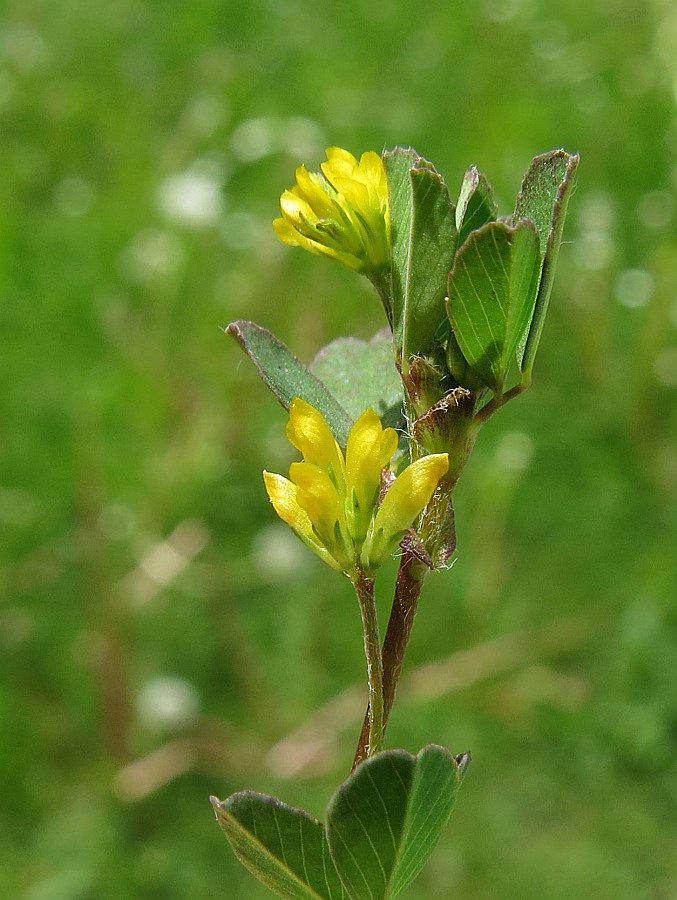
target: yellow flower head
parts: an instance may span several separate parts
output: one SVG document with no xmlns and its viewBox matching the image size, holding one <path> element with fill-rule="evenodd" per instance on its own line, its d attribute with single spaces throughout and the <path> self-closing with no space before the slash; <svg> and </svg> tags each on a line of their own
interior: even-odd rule
<svg viewBox="0 0 677 900">
<path fill-rule="evenodd" d="M 364 152 L 358 162 L 348 151 L 335 147 L 326 150 L 327 161 L 321 164 L 322 173 L 308 172 L 303 165 L 296 170 L 296 185 L 282 194 L 280 203 L 282 216 L 273 222 L 274 231 L 282 241 L 331 258 L 358 272 L 370 275 L 383 273 L 390 266 L 390 223 L 387 176 L 381 157 L 373 151 Z"/>
<path fill-rule="evenodd" d="M 280 475 L 264 472 L 266 490 L 277 513 L 312 550 L 332 567 L 354 578 L 359 571 L 373 572 L 394 552 L 405 534 L 430 500 L 440 479 L 448 469 L 448 454 L 437 454 L 415 461 L 392 484 L 379 508 L 383 469 L 388 466 L 398 444 L 397 433 L 391 428 L 384 428 L 375 412 L 369 409 L 356 421 L 349 435 L 345 458 L 321 412 L 297 397 L 291 404 L 287 434 L 290 441 L 304 456 L 303 462 L 292 463 L 288 479 Z"/>
</svg>

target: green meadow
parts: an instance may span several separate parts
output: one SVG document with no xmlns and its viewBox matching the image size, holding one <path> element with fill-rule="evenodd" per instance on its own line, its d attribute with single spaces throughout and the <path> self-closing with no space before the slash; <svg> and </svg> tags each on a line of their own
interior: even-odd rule
<svg viewBox="0 0 677 900">
<path fill-rule="evenodd" d="M 385 324 L 379 300 L 365 279 L 277 241 L 270 225 L 300 163 L 316 169 L 329 145 L 362 151 L 412 145 L 443 173 L 454 197 L 467 167 L 475 163 L 490 179 L 507 214 L 532 156 L 561 146 L 582 156 L 532 388 L 498 413 L 484 429 L 456 493 L 457 552 L 451 569 L 428 578 L 385 745 L 414 751 L 431 742 L 474 757 L 441 845 L 404 897 L 416 900 L 672 900 L 677 896 L 677 14 L 671 0 L 561 0 L 350 1 L 329 5 L 300 0 L 47 2 L 5 0 L 0 19 L 0 896 L 25 900 L 264 900 L 271 896 L 236 862 L 207 799 L 248 788 L 273 794 L 318 816 L 349 769 L 367 697 L 359 615 L 350 584 L 321 564 L 275 516 L 262 485 L 262 469 L 285 473 L 293 456 L 283 433 L 287 417 L 223 327 L 236 318 L 253 319 L 273 331 L 306 363 L 335 336 L 369 337 Z M 383 624 L 395 566 L 380 574 Z"/>
</svg>

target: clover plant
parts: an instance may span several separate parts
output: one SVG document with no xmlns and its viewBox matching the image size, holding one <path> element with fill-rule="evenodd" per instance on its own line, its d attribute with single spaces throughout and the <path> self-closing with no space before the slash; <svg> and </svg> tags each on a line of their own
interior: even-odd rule
<svg viewBox="0 0 677 900">
<path fill-rule="evenodd" d="M 386 327 L 367 343 L 344 337 L 329 344 L 308 367 L 265 328 L 248 321 L 234 321 L 228 328 L 289 415 L 286 435 L 303 459 L 292 463 L 287 477 L 264 471 L 264 485 L 276 513 L 333 572 L 353 583 L 363 628 L 369 702 L 350 774 L 329 801 L 324 823 L 272 797 L 246 790 L 212 803 L 218 820 L 239 860 L 280 897 L 332 900 L 387 900 L 398 897 L 425 864 L 447 821 L 471 757 L 430 744 L 414 755 L 402 749 L 384 749 L 385 734 L 421 590 L 429 572 L 446 568 L 455 549 L 453 492 L 482 426 L 500 407 L 529 387 L 548 304 L 568 200 L 579 158 L 560 149 L 532 159 L 510 215 L 499 217 L 491 185 L 474 166 L 466 172 L 455 203 L 436 168 L 412 149 L 363 153 L 359 161 L 345 150 L 333 147 L 318 174 L 299 166 L 295 186 L 281 194 L 281 216 L 272 225 L 281 241 L 335 261 L 370 279 L 384 308 Z M 375 606 L 375 572 L 392 555 L 400 559 L 389 623 L 382 641 Z"/>
</svg>

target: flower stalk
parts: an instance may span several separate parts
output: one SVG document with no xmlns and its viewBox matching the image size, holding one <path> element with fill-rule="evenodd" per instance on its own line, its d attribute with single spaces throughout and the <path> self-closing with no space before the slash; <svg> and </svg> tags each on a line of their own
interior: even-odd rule
<svg viewBox="0 0 677 900">
<path fill-rule="evenodd" d="M 383 665 L 379 630 L 374 592 L 375 583 L 373 578 L 360 573 L 354 582 L 362 620 L 365 654 L 367 665 L 369 697 L 365 746 L 365 758 L 369 758 L 383 749 L 385 722 Z"/>
<path fill-rule="evenodd" d="M 394 702 L 398 683 L 415 618 L 417 608 L 426 575 L 429 570 L 413 553 L 405 551 L 401 558 L 390 616 L 381 652 L 383 691 L 382 731 L 384 735 Z M 370 756 L 371 707 L 367 708 L 353 763 L 353 770 Z"/>
</svg>

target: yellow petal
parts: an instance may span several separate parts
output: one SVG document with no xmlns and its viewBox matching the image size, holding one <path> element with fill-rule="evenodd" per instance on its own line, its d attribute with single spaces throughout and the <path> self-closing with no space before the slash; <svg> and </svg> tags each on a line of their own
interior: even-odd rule
<svg viewBox="0 0 677 900">
<path fill-rule="evenodd" d="M 346 451 L 346 473 L 348 478 L 362 466 L 365 461 L 369 461 L 374 455 L 375 450 L 380 447 L 380 441 L 383 431 L 380 419 L 373 409 L 367 409 L 355 422 L 349 435 Z"/>
<path fill-rule="evenodd" d="M 416 461 L 406 468 L 391 485 L 378 511 L 364 549 L 363 558 L 368 567 L 377 567 L 394 551 L 404 535 L 431 499 L 440 480 L 449 469 L 448 453 L 428 455 Z"/>
<path fill-rule="evenodd" d="M 273 221 L 273 228 L 278 238 L 286 244 L 303 248 L 315 254 L 328 257 L 357 272 L 361 272 L 363 267 L 362 262 L 359 258 L 351 254 L 338 250 L 304 234 L 305 227 L 293 225 L 286 219 L 280 218 Z"/>
<path fill-rule="evenodd" d="M 359 474 L 365 467 L 369 470 L 381 470 L 388 464 L 398 446 L 398 437 L 396 431 L 391 428 L 383 429 L 379 416 L 371 409 L 367 409 L 354 425 L 349 436 L 346 453 L 346 479 L 354 483 L 360 478 Z"/>
<path fill-rule="evenodd" d="M 306 199 L 306 198 L 291 190 L 283 192 L 280 201 L 280 205 L 283 217 L 296 227 L 302 226 L 308 223 L 316 223 L 318 218 L 313 209 Z"/>
<path fill-rule="evenodd" d="M 378 514 L 376 524 L 394 530 L 405 530 L 410 527 L 414 520 L 423 510 L 431 498 L 441 478 L 449 470 L 448 453 L 428 455 L 412 463 L 401 473 L 388 490 Z M 380 515 L 381 522 L 377 521 Z"/>
<path fill-rule="evenodd" d="M 383 463 L 381 459 L 381 442 L 383 430 L 380 420 L 372 409 L 368 409 L 358 419 L 353 426 L 349 435 L 346 451 L 346 514 L 350 531 L 354 539 L 360 543 L 364 540 L 378 501 Z"/>
<path fill-rule="evenodd" d="M 387 195 L 387 179 L 382 159 L 375 151 L 366 151 L 361 157 L 359 166 L 360 172 L 360 177 L 368 184 L 373 187 L 380 196 Z"/>
<path fill-rule="evenodd" d="M 307 514 L 316 532 L 326 545 L 331 543 L 335 534 L 336 526 L 342 514 L 342 500 L 338 493 L 337 489 L 325 471 L 316 465 L 308 462 L 297 462 L 290 465 L 290 478 L 297 487 L 296 500 L 298 504 Z"/>
<path fill-rule="evenodd" d="M 319 541 L 346 572 L 353 570 L 355 559 L 355 547 L 347 528 L 345 517 L 343 500 L 327 473 L 317 466 L 307 462 L 300 462 L 290 465 L 290 477 L 297 486 L 296 498 L 299 505 L 305 510 L 312 525 L 313 531 Z"/>
<path fill-rule="evenodd" d="M 273 228 L 278 238 L 285 243 L 294 246 L 298 246 L 299 242 L 298 233 L 294 226 L 292 226 L 286 218 L 278 218 L 273 221 Z"/>
<path fill-rule="evenodd" d="M 342 148 L 336 147 L 331 147 L 326 150 L 327 161 L 321 164 L 322 172 L 330 182 L 334 176 L 345 177 L 351 177 L 358 165 L 356 158 L 348 151 Z"/>
<path fill-rule="evenodd" d="M 297 486 L 281 475 L 264 471 L 264 483 L 270 500 L 277 514 L 285 523 L 298 530 L 312 536 L 312 524 L 307 513 L 298 503 L 296 498 L 297 492 Z"/>
<path fill-rule="evenodd" d="M 309 173 L 303 165 L 296 170 L 297 186 L 294 190 L 302 196 L 313 210 L 317 218 L 330 218 L 336 216 L 336 204 L 328 192 L 326 182 L 315 173 Z"/>
<path fill-rule="evenodd" d="M 368 527 L 375 511 L 379 496 L 383 469 L 389 462 L 397 447 L 398 441 L 396 432 L 389 428 L 384 430 L 378 416 L 372 409 L 368 409 L 356 421 L 349 435 L 346 451 L 346 512 L 351 532 L 356 541 L 362 542 L 366 536 Z"/>
<path fill-rule="evenodd" d="M 266 490 L 273 506 L 278 515 L 317 556 L 337 571 L 344 572 L 344 568 L 318 540 L 313 530 L 312 524 L 308 515 L 299 505 L 296 498 L 297 494 L 297 487 L 287 479 L 280 475 L 264 471 L 263 475 Z"/>
<path fill-rule="evenodd" d="M 327 472 L 338 487 L 343 481 L 344 462 L 342 453 L 323 415 L 314 407 L 300 398 L 295 398 L 290 405 L 289 416 L 286 433 L 291 444 L 302 453 L 305 460 L 316 465 Z"/>
</svg>

